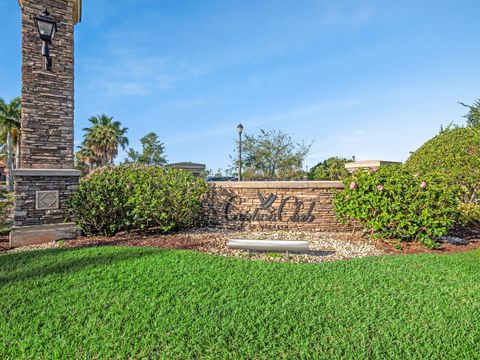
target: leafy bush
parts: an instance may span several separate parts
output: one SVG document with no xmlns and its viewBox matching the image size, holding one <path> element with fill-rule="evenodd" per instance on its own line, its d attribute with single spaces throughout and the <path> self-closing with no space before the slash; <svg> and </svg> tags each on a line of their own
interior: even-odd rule
<svg viewBox="0 0 480 360">
<path fill-rule="evenodd" d="M 1 193 L 0 191 L 0 226 L 4 226 L 7 222 L 8 218 L 11 214 L 14 206 L 14 198 L 13 194 L 2 191 Z"/>
<path fill-rule="evenodd" d="M 130 210 L 126 208 L 126 203 L 128 198 L 127 191 L 128 180 L 125 168 L 102 168 L 95 171 L 80 181 L 79 187 L 76 193 L 69 198 L 68 202 L 74 219 L 84 232 L 90 235 L 95 234 L 112 235 L 126 228 L 127 214 Z"/>
<path fill-rule="evenodd" d="M 460 225 L 467 227 L 480 227 L 480 204 L 468 203 L 462 203 L 458 205 L 460 214 L 459 221 Z"/>
<path fill-rule="evenodd" d="M 343 222 L 351 222 L 362 227 L 364 232 L 375 238 L 381 237 L 402 240 L 416 240 L 430 247 L 434 247 L 436 238 L 447 234 L 457 217 L 457 191 L 455 187 L 447 186 L 444 180 L 436 175 L 416 176 L 411 174 L 402 165 L 389 165 L 381 168 L 377 171 L 359 171 L 344 181 L 346 189 L 341 192 L 337 193 L 334 203 L 339 219 Z"/>
<path fill-rule="evenodd" d="M 418 173 L 422 175 L 439 173 L 443 175 L 450 184 L 461 187 L 460 200 L 464 203 L 480 203 L 480 130 L 473 127 L 455 127 L 443 130 L 435 137 L 424 144 L 424 145 L 411 155 L 406 164 L 407 168 L 414 173 Z"/>
<path fill-rule="evenodd" d="M 350 174 L 346 168 L 344 167 L 347 162 L 355 161 L 353 159 L 349 160 L 345 158 L 337 157 L 331 157 L 319 163 L 311 169 L 308 175 L 310 180 L 331 180 L 335 181 L 342 180 L 349 176 Z"/>
<path fill-rule="evenodd" d="M 122 165 L 118 167 L 110 167 L 97 170 L 81 181 L 78 191 L 68 200 L 77 224 L 89 235 L 100 234 L 107 236 L 111 236 L 121 231 L 142 230 L 154 227 L 166 232 L 176 228 L 191 226 L 198 221 L 201 209 L 200 204 L 201 196 L 208 190 L 205 181 L 197 178 L 188 172 L 174 169 L 166 170 L 159 166 Z"/>
</svg>

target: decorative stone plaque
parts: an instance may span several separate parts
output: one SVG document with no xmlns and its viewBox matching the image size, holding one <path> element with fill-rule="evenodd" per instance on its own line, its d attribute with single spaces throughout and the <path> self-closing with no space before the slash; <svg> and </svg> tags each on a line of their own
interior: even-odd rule
<svg viewBox="0 0 480 360">
<path fill-rule="evenodd" d="M 36 210 L 54 210 L 59 208 L 59 192 L 58 190 L 56 191 L 36 191 Z"/>
</svg>

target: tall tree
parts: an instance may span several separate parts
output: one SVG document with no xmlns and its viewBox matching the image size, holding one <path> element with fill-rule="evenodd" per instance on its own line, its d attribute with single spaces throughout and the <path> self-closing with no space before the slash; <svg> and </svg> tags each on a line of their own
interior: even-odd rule
<svg viewBox="0 0 480 360">
<path fill-rule="evenodd" d="M 140 139 L 142 147 L 142 151 L 141 153 L 132 148 L 129 149 L 127 155 L 126 163 L 137 163 L 151 165 L 161 165 L 166 164 L 165 151 L 165 147 L 163 143 L 159 141 L 158 136 L 153 132 L 151 132 L 146 135 Z"/>
<path fill-rule="evenodd" d="M 468 105 L 461 102 L 459 102 L 459 104 L 469 109 L 469 112 L 465 115 L 464 116 L 467 120 L 467 125 L 473 127 L 480 128 L 480 99 L 477 99 L 474 103 L 473 105 Z"/>
<path fill-rule="evenodd" d="M 13 191 L 13 139 L 14 135 L 18 145 L 18 140 L 20 126 L 21 112 L 21 98 L 18 97 L 11 100 L 10 103 L 6 103 L 3 99 L 0 98 L 0 125 L 6 137 L 7 153 L 7 169 L 8 173 L 7 180 L 7 191 Z M 19 159 L 19 154 L 17 149 L 16 158 Z"/>
<path fill-rule="evenodd" d="M 246 134 L 242 144 L 242 163 L 244 171 L 243 174 L 245 179 L 262 179 L 275 180 L 298 179 L 304 177 L 303 167 L 303 163 L 306 156 L 310 151 L 311 145 L 306 143 L 305 141 L 297 142 L 289 135 L 279 130 L 261 130 L 257 136 Z M 238 160 L 233 163 L 232 167 L 238 167 Z"/>
<path fill-rule="evenodd" d="M 84 144 L 82 144 L 79 149 L 75 154 L 75 168 L 82 171 L 82 173 L 86 174 L 92 170 L 92 169 L 100 164 L 99 158 L 95 155 L 91 149 Z"/>
<path fill-rule="evenodd" d="M 91 150 L 92 154 L 98 159 L 98 165 L 102 166 L 113 163 L 114 158 L 118 155 L 118 150 L 120 146 L 124 150 L 128 144 L 128 139 L 125 135 L 129 128 L 122 128 L 120 121 L 114 121 L 113 118 L 103 114 L 89 118 L 92 127 L 82 129 L 85 131 L 84 139 L 82 147 Z"/>
<path fill-rule="evenodd" d="M 20 140 L 21 132 L 20 123 L 20 119 L 19 122 L 18 127 L 13 128 L 12 131 L 12 139 L 13 145 L 15 149 L 14 153 L 15 163 L 15 168 L 20 168 Z"/>
</svg>

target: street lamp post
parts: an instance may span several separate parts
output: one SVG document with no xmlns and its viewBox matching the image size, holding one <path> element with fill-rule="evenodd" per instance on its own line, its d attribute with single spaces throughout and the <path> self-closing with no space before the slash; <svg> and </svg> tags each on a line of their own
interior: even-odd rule
<svg viewBox="0 0 480 360">
<path fill-rule="evenodd" d="M 244 128 L 242 124 L 240 124 L 237 126 L 237 130 L 239 135 L 239 142 L 238 161 L 238 181 L 242 181 L 242 135 Z"/>
<path fill-rule="evenodd" d="M 43 42 L 42 50 L 42 54 L 45 58 L 45 66 L 46 70 L 51 71 L 52 69 L 52 60 L 49 49 L 49 44 L 51 44 L 57 30 L 57 24 L 53 17 L 49 13 L 47 9 L 45 8 L 42 14 L 35 17 L 35 22 L 40 38 Z"/>
</svg>

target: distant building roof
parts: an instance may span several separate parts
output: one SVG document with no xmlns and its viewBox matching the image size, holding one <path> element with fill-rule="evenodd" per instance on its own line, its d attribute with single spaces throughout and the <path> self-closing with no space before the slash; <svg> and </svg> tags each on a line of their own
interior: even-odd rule
<svg viewBox="0 0 480 360">
<path fill-rule="evenodd" d="M 178 163 L 173 163 L 165 165 L 167 167 L 173 168 L 180 167 L 206 167 L 206 165 L 204 164 L 188 162 L 176 162 Z"/>
<path fill-rule="evenodd" d="M 164 166 L 168 169 L 179 169 L 188 171 L 192 173 L 193 175 L 198 176 L 204 176 L 204 174 L 206 169 L 206 165 L 204 164 L 195 163 L 189 162 L 180 162 L 176 163 L 171 163 Z"/>
<path fill-rule="evenodd" d="M 206 181 L 210 182 L 223 181 L 237 181 L 237 178 L 234 177 L 230 177 L 227 176 L 223 177 L 210 177 L 206 178 Z"/>
</svg>

